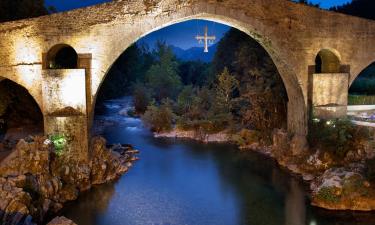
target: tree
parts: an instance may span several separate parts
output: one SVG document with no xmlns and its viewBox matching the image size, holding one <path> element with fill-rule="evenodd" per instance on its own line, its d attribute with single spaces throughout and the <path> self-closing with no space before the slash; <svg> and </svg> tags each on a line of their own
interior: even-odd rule
<svg viewBox="0 0 375 225">
<path fill-rule="evenodd" d="M 330 8 L 330 10 L 339 12 L 355 16 L 357 16 L 365 18 L 374 20 L 375 18 L 375 1 L 371 0 L 354 0 L 351 2 L 343 5 Z"/>
<path fill-rule="evenodd" d="M 150 68 L 147 72 L 145 80 L 147 85 L 152 91 L 156 100 L 160 102 L 165 98 L 175 99 L 182 85 L 181 80 L 178 74 L 178 64 L 174 55 L 171 49 L 163 42 L 157 42 L 156 58 L 156 62 Z"/>
<path fill-rule="evenodd" d="M 306 5 L 315 7 L 320 8 L 320 4 L 315 4 L 307 0 L 297 0 L 299 1 L 292 0 L 301 4 L 305 4 Z"/>
<path fill-rule="evenodd" d="M 54 13 L 55 9 L 51 7 L 48 10 L 45 6 L 45 4 L 44 0 L 1 0 L 0 3 L 0 22 L 4 22 L 14 20 L 24 19 L 27 18 L 36 17 L 48 14 L 50 9 Z"/>
<path fill-rule="evenodd" d="M 195 93 L 192 85 L 188 85 L 184 87 L 178 96 L 177 101 L 177 105 L 179 114 L 183 114 L 187 113 L 192 109 Z"/>
<path fill-rule="evenodd" d="M 271 58 L 261 45 L 244 33 L 235 29 L 230 29 L 220 41 L 214 59 L 212 69 L 212 73 L 221 74 L 225 67 L 238 81 L 238 88 L 234 90 L 232 94 L 234 98 L 231 103 L 231 112 L 234 118 L 235 122 L 244 128 L 253 129 L 270 132 L 274 128 L 281 128 L 286 126 L 286 112 L 287 94 L 281 78 Z M 220 101 L 215 100 L 215 103 Z"/>
<path fill-rule="evenodd" d="M 146 71 L 149 69 L 154 62 L 154 58 L 152 54 L 148 49 L 146 45 L 133 44 L 123 52 L 113 65 L 108 74 L 102 85 L 98 98 L 98 102 L 102 102 L 104 100 L 118 98 L 122 97 L 131 93 L 132 89 L 130 88 L 132 83 L 139 81 L 143 82 Z"/>
<path fill-rule="evenodd" d="M 142 118 L 142 120 L 145 124 L 147 126 L 152 130 L 156 132 L 170 131 L 171 130 L 173 126 L 173 122 L 175 118 L 176 117 L 171 108 L 170 102 L 166 100 L 159 106 L 159 107 L 154 104 L 156 103 L 154 103 L 149 106 L 148 106 L 147 110 L 141 118 Z"/>
<path fill-rule="evenodd" d="M 217 80 L 217 84 L 215 88 L 216 92 L 217 100 L 218 100 L 217 104 L 220 103 L 224 104 L 224 106 L 228 111 L 231 109 L 231 105 L 232 97 L 234 92 L 239 86 L 238 80 L 233 75 L 229 73 L 228 68 L 225 67 L 222 73 L 218 76 Z"/>
<path fill-rule="evenodd" d="M 138 82 L 133 85 L 133 99 L 135 111 L 136 114 L 143 114 L 147 109 L 148 104 L 149 106 L 150 100 L 150 94 L 147 90 L 143 83 Z"/>
</svg>

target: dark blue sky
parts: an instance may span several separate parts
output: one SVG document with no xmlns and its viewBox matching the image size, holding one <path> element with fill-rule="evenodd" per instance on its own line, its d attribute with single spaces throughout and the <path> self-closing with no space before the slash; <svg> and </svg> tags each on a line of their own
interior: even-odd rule
<svg viewBox="0 0 375 225">
<path fill-rule="evenodd" d="M 202 34 L 205 26 L 208 26 L 209 31 L 209 35 L 215 34 L 218 40 L 231 28 L 222 24 L 201 20 L 192 20 L 186 22 L 175 24 L 154 32 L 146 36 L 138 41 L 144 42 L 150 45 L 154 43 L 158 40 L 162 40 L 167 42 L 168 44 L 176 46 L 185 49 L 192 47 L 199 46 L 203 45 L 198 43 L 194 38 L 198 33 Z M 52 6 L 56 7 L 58 11 L 64 11 L 96 4 L 111 1 L 109 0 L 45 0 L 47 6 Z M 350 0 L 310 0 L 311 2 L 316 3 L 320 3 L 322 8 L 328 8 L 332 6 L 339 5 L 352 1 Z"/>
</svg>

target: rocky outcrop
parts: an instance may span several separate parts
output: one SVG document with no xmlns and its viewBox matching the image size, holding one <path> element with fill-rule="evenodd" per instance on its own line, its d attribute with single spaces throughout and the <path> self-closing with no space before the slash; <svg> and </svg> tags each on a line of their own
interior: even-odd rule
<svg viewBox="0 0 375 225">
<path fill-rule="evenodd" d="M 361 164 L 355 163 L 357 164 L 352 164 L 347 167 L 332 168 L 327 170 L 320 176 L 311 183 L 312 197 L 312 205 L 328 209 L 337 210 L 353 210 L 368 211 L 375 210 L 375 193 L 369 181 L 364 177 L 364 166 Z"/>
<path fill-rule="evenodd" d="M 154 133 L 154 137 L 158 137 L 177 138 L 186 138 L 195 140 L 200 141 L 205 143 L 214 142 L 227 142 L 231 140 L 230 135 L 226 132 L 225 131 L 211 134 L 201 133 L 197 132 L 193 130 L 181 130 L 176 128 L 169 132 L 166 132 Z"/>
<path fill-rule="evenodd" d="M 62 155 L 55 154 L 54 146 L 51 141 L 44 137 L 36 137 L 25 140 L 20 140 L 15 149 L 0 165 L 0 200 L 0 224 L 31 224 L 32 218 L 34 222 L 41 222 L 61 209 L 66 202 L 77 199 L 80 192 L 90 189 L 94 185 L 108 182 L 117 178 L 127 171 L 136 159 L 135 154 L 138 152 L 127 145 L 106 146 L 106 141 L 102 138 L 98 137 L 93 139 L 91 144 L 92 148 L 92 156 L 89 162 L 75 162 L 69 161 Z"/>
<path fill-rule="evenodd" d="M 64 217 L 57 217 L 55 218 L 50 222 L 46 225 L 78 225 L 76 224 L 72 221 Z"/>
</svg>

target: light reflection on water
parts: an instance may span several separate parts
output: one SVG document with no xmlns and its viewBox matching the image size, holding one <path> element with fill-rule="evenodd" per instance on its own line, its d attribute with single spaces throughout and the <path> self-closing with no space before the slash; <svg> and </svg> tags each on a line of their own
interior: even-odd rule
<svg viewBox="0 0 375 225">
<path fill-rule="evenodd" d="M 140 159 L 130 171 L 116 182 L 96 187 L 91 191 L 83 194 L 78 201 L 66 207 L 63 214 L 72 219 L 79 225 L 254 225 L 366 225 L 375 224 L 375 214 L 367 213 L 353 213 L 349 212 L 335 213 L 310 207 L 303 188 L 301 184 L 280 169 L 272 160 L 253 152 L 241 152 L 235 146 L 220 144 L 203 144 L 191 141 L 153 138 L 150 132 L 143 128 L 139 119 L 121 117 L 117 112 L 128 105 L 129 99 L 108 102 L 108 113 L 97 118 L 117 120 L 116 125 L 105 129 L 105 136 L 110 143 L 129 143 L 141 150 Z"/>
</svg>

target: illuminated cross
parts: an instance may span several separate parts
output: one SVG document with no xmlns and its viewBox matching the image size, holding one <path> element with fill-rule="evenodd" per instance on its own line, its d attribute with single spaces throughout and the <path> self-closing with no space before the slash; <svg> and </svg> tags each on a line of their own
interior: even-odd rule
<svg viewBox="0 0 375 225">
<path fill-rule="evenodd" d="M 216 36 L 208 36 L 208 29 L 206 25 L 205 30 L 204 36 L 201 36 L 197 35 L 196 38 L 199 42 L 200 43 L 202 43 L 202 40 L 204 40 L 204 52 L 208 53 L 208 41 L 210 41 L 210 42 L 215 40 L 216 38 Z"/>
</svg>

